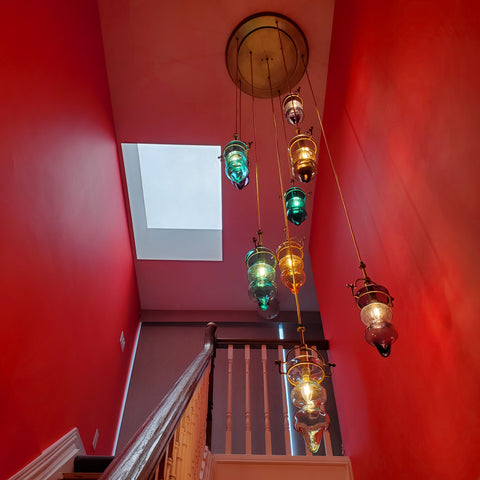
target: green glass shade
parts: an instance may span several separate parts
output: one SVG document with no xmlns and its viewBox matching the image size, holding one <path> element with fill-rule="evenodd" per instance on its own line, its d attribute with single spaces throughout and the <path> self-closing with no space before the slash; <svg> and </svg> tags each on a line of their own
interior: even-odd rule
<svg viewBox="0 0 480 480">
<path fill-rule="evenodd" d="M 225 164 L 225 173 L 227 177 L 232 183 L 244 186 L 243 182 L 248 175 L 249 171 L 249 165 L 247 156 L 248 154 L 248 146 L 242 141 L 235 139 L 226 145 L 223 152 L 223 157 Z"/>
<path fill-rule="evenodd" d="M 296 225 L 300 225 L 307 218 L 306 205 L 306 195 L 303 190 L 297 187 L 292 187 L 285 192 L 284 197 L 287 213 L 287 219 L 292 223 Z"/>
<path fill-rule="evenodd" d="M 277 264 L 277 260 L 274 253 L 266 247 L 259 246 L 247 253 L 245 261 L 248 269 L 247 276 L 249 283 L 249 296 L 258 303 L 260 309 L 264 311 L 268 309 L 270 300 L 276 298 L 277 294 L 277 287 L 275 283 L 275 268 Z"/>
</svg>

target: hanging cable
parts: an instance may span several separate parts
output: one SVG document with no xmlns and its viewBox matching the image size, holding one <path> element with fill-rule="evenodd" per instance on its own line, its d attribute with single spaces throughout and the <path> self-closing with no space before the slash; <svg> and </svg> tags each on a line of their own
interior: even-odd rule
<svg viewBox="0 0 480 480">
<path fill-rule="evenodd" d="M 365 264 L 362 260 L 354 231 L 351 222 L 349 214 L 343 194 L 337 173 L 328 143 L 326 135 L 316 99 L 310 79 L 303 54 L 302 59 L 305 68 L 305 72 L 313 100 L 317 116 L 320 126 L 326 149 L 330 164 L 335 180 L 339 194 L 352 240 L 359 263 L 359 267 L 362 271 L 365 279 L 368 278 L 366 273 Z"/>
<path fill-rule="evenodd" d="M 256 133 L 255 110 L 255 106 L 254 102 L 255 98 L 254 94 L 253 71 L 253 64 L 252 53 L 250 50 L 250 62 L 252 93 L 251 92 L 252 102 L 252 108 L 253 130 L 253 140 L 255 156 L 255 175 L 256 191 L 257 209 L 258 231 L 259 238 L 260 242 L 262 233 L 260 207 L 259 187 L 258 172 L 258 161 L 257 150 Z"/>
<path fill-rule="evenodd" d="M 278 135 L 278 129 L 275 114 L 273 98 L 273 91 L 271 81 L 271 76 L 269 60 L 267 56 L 266 61 L 268 72 L 268 78 L 270 89 L 270 95 L 275 136 L 275 140 L 277 164 L 281 194 L 283 196 L 284 187 L 281 172 L 279 148 Z M 295 274 L 294 272 L 292 276 L 293 281 L 295 302 L 297 314 L 297 330 L 300 336 L 302 346 L 305 345 L 304 333 L 305 327 L 303 326 L 300 309 L 296 285 Z M 285 231 L 287 239 L 289 243 L 290 258 L 293 258 L 293 254 L 290 243 L 290 234 L 285 203 L 282 201 L 283 212 L 284 214 Z"/>
<path fill-rule="evenodd" d="M 284 50 L 279 27 L 278 20 L 276 20 L 276 28 L 278 35 L 280 47 L 285 73 L 285 78 L 287 83 L 287 87 L 289 92 L 289 95 L 292 96 L 292 90 L 290 84 L 286 62 Z M 295 105 L 293 102 L 294 118 L 295 124 L 297 131 L 299 134 L 297 116 Z"/>
</svg>

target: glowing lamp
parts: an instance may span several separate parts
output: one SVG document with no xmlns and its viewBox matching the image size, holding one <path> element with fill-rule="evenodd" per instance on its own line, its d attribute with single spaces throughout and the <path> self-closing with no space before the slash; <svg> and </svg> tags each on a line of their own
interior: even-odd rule
<svg viewBox="0 0 480 480">
<path fill-rule="evenodd" d="M 303 190 L 297 187 L 292 187 L 285 192 L 284 197 L 287 213 L 287 219 L 292 223 L 296 225 L 300 225 L 307 217 L 307 213 L 305 208 L 306 200 L 306 195 Z"/>
<path fill-rule="evenodd" d="M 285 362 L 280 362 L 280 372 L 287 375 L 288 382 L 293 386 L 290 397 L 292 402 L 299 410 L 295 415 L 295 428 L 304 438 L 307 447 L 312 453 L 316 453 L 319 449 L 324 431 L 328 428 L 330 420 L 325 408 L 327 397 L 326 390 L 321 384 L 325 377 L 325 362 L 315 349 L 302 344 L 299 348 L 290 350 L 287 354 Z"/>
<path fill-rule="evenodd" d="M 258 303 L 259 308 L 264 311 L 268 309 L 270 301 L 276 298 L 277 294 L 277 287 L 275 281 L 275 269 L 277 262 L 275 255 L 272 251 L 262 246 L 258 246 L 247 253 L 245 261 L 248 269 L 247 276 L 249 283 L 249 296 Z"/>
<path fill-rule="evenodd" d="M 301 182 L 306 183 L 310 181 L 315 176 L 317 171 L 316 156 L 317 147 L 311 135 L 298 133 L 290 142 L 288 147 L 290 156 L 292 171 L 293 175 Z"/>
<path fill-rule="evenodd" d="M 391 352 L 391 345 L 397 340 L 398 334 L 392 323 L 393 311 L 392 313 L 393 299 L 386 288 L 371 281 L 366 275 L 365 278 L 361 279 L 364 283 L 363 287 L 354 292 L 353 289 L 355 285 L 350 285 L 357 305 L 361 310 L 361 320 L 366 325 L 365 338 L 368 344 L 375 346 L 380 354 L 385 357 L 389 356 Z"/>
<path fill-rule="evenodd" d="M 239 138 L 235 134 L 235 139 L 228 143 L 225 147 L 223 153 L 223 157 L 225 164 L 225 173 L 228 179 L 240 189 L 248 183 L 248 179 L 245 184 L 245 180 L 249 174 L 248 151 L 248 146 L 243 142 L 237 139 Z"/>
<path fill-rule="evenodd" d="M 293 294 L 298 293 L 300 287 L 304 285 L 306 280 L 306 276 L 304 272 L 303 252 L 303 248 L 302 244 L 295 240 L 282 242 L 277 249 L 277 257 L 281 274 L 281 281 Z"/>
<path fill-rule="evenodd" d="M 303 101 L 299 94 L 294 93 L 286 95 L 282 102 L 282 107 L 284 111 L 285 117 L 288 123 L 292 125 L 297 125 L 302 122 L 304 116 L 303 105 Z"/>
</svg>

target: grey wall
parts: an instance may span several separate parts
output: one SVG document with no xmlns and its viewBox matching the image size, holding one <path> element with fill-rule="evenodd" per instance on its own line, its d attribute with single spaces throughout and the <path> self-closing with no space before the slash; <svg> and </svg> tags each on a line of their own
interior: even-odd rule
<svg viewBox="0 0 480 480">
<path fill-rule="evenodd" d="M 190 311 L 144 311 L 141 316 L 142 326 L 116 452 L 121 450 L 157 404 L 172 387 L 178 378 L 202 349 L 206 323 L 213 320 L 217 325 L 217 338 L 278 339 L 278 327 L 281 322 L 287 339 L 297 339 L 295 312 L 283 312 L 273 321 L 260 319 L 255 312 L 227 311 L 198 312 Z M 227 349 L 217 349 L 215 361 L 214 400 L 212 438 L 212 452 L 223 453 L 225 446 L 226 405 L 227 385 Z M 233 366 L 232 437 L 232 453 L 244 453 L 245 372 L 243 351 L 235 350 Z M 269 350 L 267 365 L 268 391 L 271 416 L 272 446 L 274 454 L 284 454 L 282 407 L 282 384 L 278 369 L 274 362 L 278 357 L 277 350 Z M 263 422 L 263 384 L 260 349 L 252 349 L 250 377 L 253 453 L 265 453 Z M 328 410 L 332 421 L 331 434 L 334 441 L 334 454 L 341 454 L 341 444 L 332 388 L 329 378 L 325 383 L 329 395 Z M 323 339 L 323 332 L 318 312 L 304 312 L 302 316 L 306 329 L 307 339 Z M 294 433 L 298 452 L 304 451 L 302 439 L 299 434 Z"/>
</svg>

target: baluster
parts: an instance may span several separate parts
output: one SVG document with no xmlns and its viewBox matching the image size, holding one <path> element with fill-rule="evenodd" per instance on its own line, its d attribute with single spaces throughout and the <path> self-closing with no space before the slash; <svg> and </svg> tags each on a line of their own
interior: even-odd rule
<svg viewBox="0 0 480 480">
<path fill-rule="evenodd" d="M 262 365 L 263 375 L 264 397 L 264 405 L 265 427 L 265 443 L 266 455 L 271 455 L 272 453 L 271 439 L 270 418 L 269 405 L 268 396 L 267 373 L 267 350 L 266 345 L 262 345 L 261 348 Z"/>
<path fill-rule="evenodd" d="M 332 450 L 331 439 L 330 434 L 328 430 L 325 430 L 323 436 L 325 448 L 325 455 L 327 456 L 331 456 L 333 455 Z"/>
<path fill-rule="evenodd" d="M 250 346 L 245 344 L 245 410 L 245 453 L 249 456 L 252 452 L 251 423 L 250 398 L 250 384 L 249 380 L 250 370 Z"/>
<path fill-rule="evenodd" d="M 232 375 L 233 353 L 233 345 L 228 345 L 228 352 L 227 357 L 228 361 L 227 374 L 228 378 L 227 397 L 226 429 L 225 454 L 231 454 L 231 427 L 232 405 Z"/>
<path fill-rule="evenodd" d="M 172 454 L 172 463 L 169 476 L 166 480 L 176 480 L 177 476 L 177 472 L 178 462 L 177 462 L 180 443 L 179 442 L 179 433 L 178 426 L 177 428 L 174 435 L 174 440 Z"/>
<path fill-rule="evenodd" d="M 287 401 L 286 394 L 286 385 L 283 383 L 287 381 L 284 375 L 280 375 L 281 386 L 282 396 L 282 403 L 283 419 L 284 427 L 285 449 L 286 455 L 292 456 L 291 448 L 290 437 L 289 421 Z M 278 344 L 278 358 L 280 362 L 283 362 L 283 346 Z"/>
</svg>

